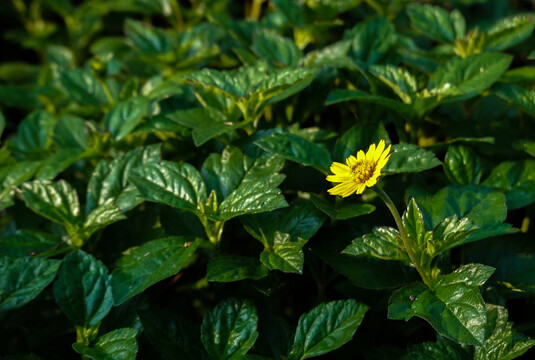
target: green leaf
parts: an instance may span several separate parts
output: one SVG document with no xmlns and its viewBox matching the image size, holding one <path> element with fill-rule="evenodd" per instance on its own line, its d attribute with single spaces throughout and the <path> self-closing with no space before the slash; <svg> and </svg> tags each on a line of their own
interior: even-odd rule
<svg viewBox="0 0 535 360">
<path fill-rule="evenodd" d="M 506 308 L 496 305 L 486 304 L 487 316 L 487 321 L 485 341 L 481 346 L 475 346 L 473 360 L 481 360 L 492 359 L 507 360 L 519 357 L 535 345 L 535 340 L 516 332 L 513 328 L 513 323 L 508 321 L 508 312 Z"/>
<path fill-rule="evenodd" d="M 303 55 L 302 51 L 295 44 L 292 40 L 281 36 L 273 31 L 265 29 L 256 32 L 253 36 L 253 42 L 252 49 L 259 58 L 268 60 L 271 63 L 276 66 L 283 67 L 288 67 L 297 66 Z"/>
<path fill-rule="evenodd" d="M 70 166 L 79 160 L 83 158 L 85 152 L 81 149 L 65 149 L 59 151 L 43 160 L 40 168 L 35 175 L 35 179 L 44 180 L 52 180 Z"/>
<path fill-rule="evenodd" d="M 456 57 L 442 65 L 432 74 L 429 80 L 427 88 L 430 93 L 442 96 L 454 96 L 461 95 L 474 96 L 484 91 L 500 78 L 500 77 L 508 68 L 512 60 L 512 56 L 499 53 L 481 53 L 462 58 Z"/>
<path fill-rule="evenodd" d="M 275 132 L 269 136 L 259 139 L 254 143 L 264 150 L 281 156 L 286 159 L 293 161 L 306 166 L 312 166 L 326 173 L 331 163 L 329 153 L 322 147 L 313 142 L 292 133 L 279 133 Z"/>
<path fill-rule="evenodd" d="M 11 259 L 6 256 L 0 257 L 0 312 L 18 308 L 23 306 L 37 296 L 44 288 L 50 284 L 55 277 L 61 262 L 57 260 L 48 260 L 40 258 L 25 257 L 13 258 Z"/>
<path fill-rule="evenodd" d="M 21 188 L 26 206 L 38 214 L 51 220 L 67 227 L 76 227 L 81 223 L 80 207 L 77 193 L 71 185 L 63 180 L 57 182 L 53 182 L 42 180 L 34 180 L 36 181 L 24 183 Z"/>
<path fill-rule="evenodd" d="M 36 153 L 43 149 L 47 146 L 48 140 L 54 128 L 56 121 L 48 112 L 43 111 L 39 111 L 26 116 L 19 125 L 17 131 L 17 136 L 13 143 L 17 151 L 31 157 L 32 153 Z"/>
<path fill-rule="evenodd" d="M 453 145 L 448 147 L 448 148 L 443 165 L 445 173 L 449 180 L 454 184 L 467 185 L 474 184 L 478 184 L 482 175 L 482 170 L 479 158 L 471 148 L 463 145 Z"/>
<path fill-rule="evenodd" d="M 407 13 L 410 19 L 412 26 L 428 37 L 443 43 L 453 43 L 455 39 L 465 35 L 462 33 L 456 33 L 455 17 L 460 15 L 450 13 L 441 7 L 421 4 L 412 4 L 407 7 Z"/>
<path fill-rule="evenodd" d="M 375 227 L 370 234 L 366 234 L 360 237 L 353 239 L 351 244 L 350 244 L 341 252 L 344 254 L 356 256 L 368 255 L 385 260 L 404 260 L 408 259 L 403 250 L 403 246 L 399 237 L 398 231 L 389 227 Z"/>
<path fill-rule="evenodd" d="M 132 328 L 121 328 L 109 332 L 99 337 L 96 342 L 92 347 L 88 347 L 80 343 L 73 344 L 73 349 L 81 355 L 87 356 L 92 359 L 97 360 L 135 360 L 137 355 L 138 347 L 136 338 L 138 333 L 136 329 Z"/>
<path fill-rule="evenodd" d="M 138 49 L 147 54 L 163 54 L 172 50 L 172 42 L 169 36 L 162 29 L 154 28 L 133 19 L 126 19 L 124 26 L 124 30 L 126 35 Z"/>
<path fill-rule="evenodd" d="M 416 79 L 410 72 L 405 69 L 389 65 L 373 65 L 369 67 L 369 71 L 385 84 L 393 90 L 406 105 L 412 103 L 418 89 Z"/>
<path fill-rule="evenodd" d="M 128 179 L 133 169 L 139 166 L 151 163 L 159 162 L 161 157 L 159 144 L 145 147 L 141 147 L 120 156 L 110 162 L 102 160 L 98 163 L 89 181 L 88 185 L 86 205 L 86 216 L 97 207 L 109 201 L 110 199 L 114 199 L 115 203 L 121 210 L 126 211 L 141 203 L 143 200 L 134 185 L 128 183 Z"/>
<path fill-rule="evenodd" d="M 473 358 L 470 352 L 461 345 L 439 335 L 436 343 L 428 342 L 411 346 L 409 348 L 408 352 L 402 358 L 402 360 L 472 360 Z"/>
<path fill-rule="evenodd" d="M 433 230 L 433 246 L 435 254 L 439 254 L 447 250 L 464 244 L 471 241 L 470 235 L 479 228 L 479 227 L 470 220 L 466 218 L 458 219 L 457 215 L 453 215 L 440 222 Z"/>
<path fill-rule="evenodd" d="M 90 70 L 81 68 L 71 69 L 60 71 L 60 75 L 59 79 L 62 86 L 67 95 L 72 99 L 82 104 L 91 105 L 97 107 L 109 103 L 103 86 L 93 75 Z"/>
<path fill-rule="evenodd" d="M 277 269 L 283 272 L 301 274 L 303 269 L 304 259 L 304 255 L 302 249 L 303 244 L 301 243 L 291 242 L 289 234 L 283 234 L 276 232 L 273 245 L 264 249 L 260 256 L 260 260 L 271 270 Z"/>
<path fill-rule="evenodd" d="M 41 165 L 41 162 L 37 161 L 20 161 L 15 163 L 6 165 L 0 167 L 0 203 L 3 203 L 5 207 L 13 205 L 12 199 L 13 191 L 15 187 L 32 178 Z"/>
<path fill-rule="evenodd" d="M 513 46 L 527 39 L 532 35 L 535 24 L 535 18 L 533 14 L 528 14 L 524 15 L 517 15 L 510 17 L 500 19 L 487 30 L 488 36 L 486 42 L 486 49 L 489 51 L 501 51 Z"/>
<path fill-rule="evenodd" d="M 407 234 L 409 238 L 415 240 L 419 244 L 423 244 L 430 240 L 432 236 L 431 232 L 426 231 L 426 227 L 425 225 L 423 216 L 414 199 L 415 198 L 411 198 L 406 210 L 403 215 L 402 218 L 403 225 Z"/>
<path fill-rule="evenodd" d="M 525 66 L 509 70 L 504 73 L 500 79 L 500 82 L 511 83 L 520 83 L 529 84 L 535 81 L 535 66 Z"/>
<path fill-rule="evenodd" d="M 352 37 L 352 54 L 359 64 L 360 63 L 370 65 L 380 62 L 385 56 L 395 41 L 395 30 L 393 24 L 384 17 L 381 16 L 369 21 L 362 22 L 357 25 L 349 32 Z"/>
<path fill-rule="evenodd" d="M 199 240 L 191 241 L 187 238 L 183 237 L 169 237 L 161 239 L 150 241 L 139 247 L 130 249 L 125 254 L 117 263 L 117 268 L 111 273 L 111 282 L 113 294 L 113 301 L 116 306 L 121 304 L 130 298 L 142 292 L 149 287 L 162 280 L 178 273 L 181 269 L 190 259 L 199 245 Z"/>
<path fill-rule="evenodd" d="M 480 228 L 472 232 L 464 242 L 476 241 L 485 238 L 503 234 L 512 233 L 518 231 L 507 224 L 503 223 L 507 215 L 507 209 L 504 195 L 502 193 L 486 187 L 471 186 L 449 186 L 442 189 L 432 196 L 421 198 L 417 197 L 417 201 L 424 216 L 425 222 L 434 228 L 445 219 L 451 216 L 456 215 L 458 219 L 466 218 Z"/>
<path fill-rule="evenodd" d="M 87 238 L 96 231 L 109 225 L 121 220 L 126 219 L 126 217 L 114 203 L 114 199 L 107 199 L 109 200 L 100 205 L 91 212 L 87 217 L 83 225 L 83 230 Z"/>
<path fill-rule="evenodd" d="M 301 316 L 297 328 L 293 346 L 287 360 L 300 360 L 322 355 L 338 348 L 347 342 L 351 340 L 353 336 L 363 319 L 364 315 L 368 309 L 366 305 L 359 303 L 354 300 L 339 300 L 319 305 L 308 313 Z"/>
<path fill-rule="evenodd" d="M 69 115 L 65 115 L 60 117 L 54 128 L 52 137 L 55 143 L 62 149 L 86 149 L 88 146 L 87 133 L 85 121 L 81 118 Z"/>
<path fill-rule="evenodd" d="M 206 314 L 203 320 L 201 330 L 201 339 L 206 350 L 210 358 L 216 360 L 222 359 L 235 360 L 241 359 L 253 345 L 258 337 L 257 326 L 258 318 L 256 309 L 250 301 L 230 298 L 225 300 L 220 303 L 211 311 Z"/>
<path fill-rule="evenodd" d="M 119 140 L 123 138 L 127 135 L 140 123 L 144 116 L 146 116 L 149 108 L 149 101 L 143 97 L 136 97 L 119 103 L 108 112 L 104 117 L 103 122 L 106 127 L 111 133 L 115 140 Z"/>
<path fill-rule="evenodd" d="M 129 174 L 129 180 L 133 183 L 144 198 L 151 201 L 161 203 L 181 209 L 197 213 L 199 209 L 199 204 L 206 202 L 206 188 L 199 172 L 192 166 L 188 164 L 179 164 L 167 161 L 162 161 L 158 163 L 149 163 L 136 168 Z"/>
<path fill-rule="evenodd" d="M 419 282 L 406 286 L 394 292 L 389 301 L 388 318 L 407 321 L 414 316 L 421 317 L 430 323 L 439 334 L 461 343 L 480 345 L 484 343 L 485 336 L 486 314 L 483 300 L 479 292 L 478 287 L 484 284 L 494 271 L 494 268 L 479 264 L 470 264 L 459 268 L 451 274 L 438 276 L 433 282 L 430 288 Z"/>
<path fill-rule="evenodd" d="M 200 146 L 202 145 L 211 139 L 234 130 L 242 127 L 246 125 L 245 121 L 238 122 L 236 116 L 232 113 L 223 112 L 211 107 L 205 107 L 178 111 L 164 115 L 169 119 L 179 124 L 189 127 L 193 129 L 192 136 L 195 146 Z"/>
<path fill-rule="evenodd" d="M 392 153 L 387 163 L 383 169 L 384 174 L 394 174 L 406 172 L 419 172 L 433 168 L 441 164 L 439 160 L 435 157 L 433 153 L 420 148 L 416 145 L 412 144 L 397 144 L 392 146 Z"/>
<path fill-rule="evenodd" d="M 113 305 L 112 290 L 110 286 L 110 279 L 106 266 L 91 255 L 86 253 L 81 250 L 76 250 L 64 258 L 60 267 L 56 281 L 54 283 L 54 296 L 57 303 L 61 310 L 74 325 L 86 328 L 95 325 L 107 315 Z"/>
<path fill-rule="evenodd" d="M 35 255 L 37 253 L 52 249 L 59 245 L 62 239 L 58 236 L 41 232 L 28 230 L 18 230 L 14 233 L 0 238 L 0 253 L 13 258 Z"/>
<path fill-rule="evenodd" d="M 535 160 L 529 159 L 522 161 L 507 161 L 500 164 L 494 168 L 489 176 L 483 183 L 483 185 L 491 187 L 504 193 L 506 197 L 508 209 L 513 210 L 523 207 L 535 202 Z"/>
<path fill-rule="evenodd" d="M 369 214 L 375 211 L 375 207 L 371 204 L 342 204 L 337 208 L 328 201 L 321 197 L 315 194 L 311 194 L 310 200 L 318 209 L 330 217 L 337 220 L 345 220 L 360 216 Z"/>
<path fill-rule="evenodd" d="M 360 123 L 352 127 L 343 134 L 336 142 L 333 153 L 334 160 L 343 163 L 348 156 L 356 154 L 357 151 L 361 149 L 367 149 L 372 144 L 377 144 L 380 140 L 384 140 L 388 144 L 390 143 L 390 139 L 386 130 L 382 122 L 368 123 Z"/>
<path fill-rule="evenodd" d="M 528 90 L 521 86 L 514 84 L 500 84 L 497 89 L 496 94 L 501 98 L 511 103 L 519 108 L 523 111 L 532 116 L 535 116 L 535 90 Z"/>
<path fill-rule="evenodd" d="M 206 278 L 208 281 L 223 282 L 232 282 L 250 278 L 256 280 L 265 277 L 268 273 L 268 269 L 255 258 L 231 255 L 221 255 L 214 258 L 209 262 L 207 272 Z"/>
</svg>

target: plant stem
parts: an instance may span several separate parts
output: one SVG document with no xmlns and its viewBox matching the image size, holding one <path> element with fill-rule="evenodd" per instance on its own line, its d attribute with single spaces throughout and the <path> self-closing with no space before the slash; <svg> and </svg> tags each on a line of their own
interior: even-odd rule
<svg viewBox="0 0 535 360">
<path fill-rule="evenodd" d="M 388 195 L 378 186 L 373 187 L 373 189 L 386 205 L 392 214 L 398 228 L 403 244 L 408 255 L 412 263 L 420 275 L 423 281 L 426 285 L 430 287 L 430 282 L 429 278 L 426 274 L 421 267 L 418 259 L 410 246 L 409 239 L 406 232 L 401 218 L 394 204 Z"/>
</svg>

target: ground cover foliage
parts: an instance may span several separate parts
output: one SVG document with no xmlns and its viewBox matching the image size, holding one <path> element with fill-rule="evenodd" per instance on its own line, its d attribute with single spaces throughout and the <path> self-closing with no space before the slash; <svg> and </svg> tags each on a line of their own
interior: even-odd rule
<svg viewBox="0 0 535 360">
<path fill-rule="evenodd" d="M 308 359 L 509 359 L 533 356 L 535 329 L 535 262 L 532 219 L 535 214 L 535 68 L 534 11 L 532 2 L 492 0 L 411 1 L 307 0 L 199 1 L 153 0 L 11 0 L 0 7 L 0 20 L 5 27 L 0 65 L 0 356 L 6 359 Z M 346 198 L 327 194 L 329 166 L 384 139 L 393 148 L 377 186 L 390 196 L 401 215 L 411 252 L 402 244 L 400 230 L 374 188 Z"/>
</svg>

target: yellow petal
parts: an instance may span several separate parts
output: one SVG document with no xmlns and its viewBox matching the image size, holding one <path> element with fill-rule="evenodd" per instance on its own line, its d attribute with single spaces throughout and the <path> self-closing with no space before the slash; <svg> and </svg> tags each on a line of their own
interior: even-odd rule
<svg viewBox="0 0 535 360">
<path fill-rule="evenodd" d="M 364 152 L 361 150 L 359 150 L 357 154 L 357 161 L 361 161 L 365 160 L 366 157 Z"/>
<path fill-rule="evenodd" d="M 349 195 L 353 194 L 358 186 L 359 185 L 352 181 L 348 181 L 337 185 L 334 187 L 328 190 L 329 193 L 333 195 L 339 195 L 345 197 L 349 196 Z"/>
<path fill-rule="evenodd" d="M 385 141 L 383 140 L 381 140 L 378 145 L 375 152 L 374 157 L 374 162 L 377 162 L 381 156 L 384 150 L 385 146 Z"/>
<path fill-rule="evenodd" d="M 373 161 L 375 150 L 376 147 L 375 144 L 371 144 L 365 156 L 367 161 Z"/>
<path fill-rule="evenodd" d="M 346 165 L 341 163 L 335 162 L 333 162 L 330 167 L 331 172 L 335 174 L 339 174 L 341 175 L 350 173 L 350 168 Z"/>
<path fill-rule="evenodd" d="M 353 166 L 357 163 L 357 159 L 352 155 L 350 156 L 346 159 L 346 161 L 347 165 L 351 167 L 352 166 Z"/>
<path fill-rule="evenodd" d="M 362 194 L 366 187 L 366 185 L 364 184 L 360 184 L 358 187 L 358 189 L 356 191 L 357 194 Z"/>
<path fill-rule="evenodd" d="M 353 179 L 349 176 L 342 174 L 336 174 L 334 175 L 328 175 L 326 178 L 327 181 L 334 182 L 340 182 L 349 181 Z"/>
</svg>

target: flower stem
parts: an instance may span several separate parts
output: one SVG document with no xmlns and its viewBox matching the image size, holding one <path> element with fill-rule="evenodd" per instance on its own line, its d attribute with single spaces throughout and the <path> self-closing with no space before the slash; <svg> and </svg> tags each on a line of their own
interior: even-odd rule
<svg viewBox="0 0 535 360">
<path fill-rule="evenodd" d="M 378 186 L 377 186 L 372 189 L 377 193 L 377 195 L 381 198 L 388 208 L 393 216 L 399 231 L 403 244 L 408 255 L 412 263 L 420 275 L 423 281 L 429 288 L 431 283 L 426 273 L 425 273 L 420 265 L 419 260 L 416 256 L 411 247 L 409 241 L 409 239 L 406 232 L 401 218 L 394 204 L 388 195 Z"/>
</svg>

